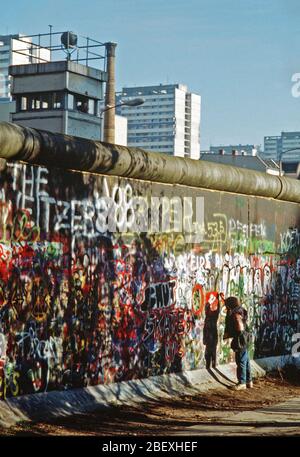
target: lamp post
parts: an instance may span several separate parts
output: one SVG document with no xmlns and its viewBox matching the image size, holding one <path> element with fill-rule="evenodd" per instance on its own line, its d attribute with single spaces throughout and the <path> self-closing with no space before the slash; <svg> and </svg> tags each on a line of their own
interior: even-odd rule
<svg viewBox="0 0 300 457">
<path fill-rule="evenodd" d="M 136 99 L 126 100 L 121 100 L 118 104 L 110 106 L 111 105 L 107 105 L 102 109 L 100 111 L 100 138 L 102 141 L 102 132 L 103 118 L 103 114 L 108 111 L 117 107 L 124 106 L 129 106 L 133 107 L 142 105 L 146 101 L 142 98 L 134 98 Z M 107 139 L 104 134 L 104 136 L 103 141 L 108 142 Z"/>
<path fill-rule="evenodd" d="M 300 150 L 299 146 L 298 148 L 293 148 L 282 151 L 279 155 L 279 176 L 282 176 L 282 157 L 285 153 L 295 151 L 300 151 Z"/>
</svg>

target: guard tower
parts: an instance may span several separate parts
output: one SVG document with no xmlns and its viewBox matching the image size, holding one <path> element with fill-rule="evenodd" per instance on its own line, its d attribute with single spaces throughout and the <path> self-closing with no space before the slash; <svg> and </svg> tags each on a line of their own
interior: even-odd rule
<svg viewBox="0 0 300 457">
<path fill-rule="evenodd" d="M 99 140 L 100 136 L 100 100 L 104 99 L 103 86 L 107 79 L 107 73 L 103 70 L 90 66 L 88 61 L 96 59 L 94 52 L 96 45 L 87 43 L 86 47 L 86 55 L 83 59 L 79 57 L 79 52 L 83 47 L 77 45 L 77 36 L 71 32 L 64 32 L 61 36 L 62 44 L 58 47 L 52 44 L 49 48 L 52 55 L 57 50 L 65 52 L 66 56 L 65 60 L 45 62 L 41 60 L 37 63 L 10 66 L 10 74 L 13 78 L 12 95 L 16 103 L 16 110 L 11 116 L 12 122 L 27 127 L 31 127 L 90 139 Z M 53 36 L 58 34 L 52 34 L 49 40 L 53 42 Z M 72 57 L 77 49 L 77 57 Z M 85 60 L 85 65 L 79 62 Z M 105 46 L 101 42 L 98 46 Z"/>
</svg>

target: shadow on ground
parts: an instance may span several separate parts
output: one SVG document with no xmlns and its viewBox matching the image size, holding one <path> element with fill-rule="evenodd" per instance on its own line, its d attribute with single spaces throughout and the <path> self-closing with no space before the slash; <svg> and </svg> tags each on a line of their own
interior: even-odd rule
<svg viewBox="0 0 300 457">
<path fill-rule="evenodd" d="M 276 372 L 255 381 L 254 388 L 243 391 L 243 397 L 230 389 L 213 390 L 192 396 L 184 395 L 171 399 L 152 400 L 132 406 L 113 406 L 109 409 L 102 410 L 91 413 L 40 422 L 23 423 L 10 429 L 0 429 L 1 435 L 27 436 L 70 435 L 110 436 L 115 435 L 167 435 L 183 428 L 199 424 L 225 425 L 224 420 L 230 425 L 232 416 L 238 412 L 249 411 L 274 405 L 274 411 L 278 403 L 300 394 L 300 373 L 287 366 L 287 369 Z M 265 422 L 263 426 L 279 426 L 270 420 L 270 422 Z M 284 422 L 284 427 L 296 426 L 294 422 Z"/>
</svg>

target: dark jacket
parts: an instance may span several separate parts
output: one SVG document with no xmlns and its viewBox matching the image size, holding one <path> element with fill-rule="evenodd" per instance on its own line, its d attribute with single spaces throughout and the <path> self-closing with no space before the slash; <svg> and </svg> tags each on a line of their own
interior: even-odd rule
<svg viewBox="0 0 300 457">
<path fill-rule="evenodd" d="M 246 327 L 247 317 L 247 312 L 242 306 L 238 306 L 232 310 L 228 310 L 227 313 L 225 320 L 225 324 L 224 339 L 229 338 L 233 338 L 237 336 L 243 331 L 244 331 Z"/>
<path fill-rule="evenodd" d="M 216 310 L 212 311 L 210 308 L 210 306 L 208 302 L 205 306 L 205 319 L 203 331 L 203 344 L 206 345 L 212 346 L 216 346 L 218 342 L 218 335 L 217 322 L 218 320 L 220 307 L 218 306 Z"/>
<path fill-rule="evenodd" d="M 232 310 L 228 310 L 225 321 L 224 339 L 233 338 L 231 345 L 231 348 L 235 351 L 243 349 L 247 347 L 250 338 L 249 333 L 247 330 L 247 312 L 242 306 L 238 306 Z"/>
</svg>

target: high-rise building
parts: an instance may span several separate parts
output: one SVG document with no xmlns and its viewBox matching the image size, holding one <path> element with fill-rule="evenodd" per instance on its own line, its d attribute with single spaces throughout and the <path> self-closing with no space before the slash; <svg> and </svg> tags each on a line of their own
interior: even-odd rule
<svg viewBox="0 0 300 457">
<path fill-rule="evenodd" d="M 265 136 L 264 141 L 264 157 L 276 160 L 283 159 L 281 160 L 292 162 L 300 162 L 300 132 L 281 132 L 281 136 Z"/>
<path fill-rule="evenodd" d="M 16 34 L 12 35 L 0 35 L 0 102 L 11 101 L 11 77 L 9 74 L 9 66 L 12 65 L 35 63 L 39 60 L 48 61 L 50 60 L 50 50 L 37 46 L 33 44 L 30 37 L 27 37 L 20 34 Z"/>
<path fill-rule="evenodd" d="M 41 47 L 35 46 L 30 38 L 19 34 L 15 34 L 13 35 L 0 35 L 0 121 L 11 121 L 11 113 L 15 111 L 15 104 L 12 98 L 11 90 L 12 82 L 12 78 L 9 73 L 9 65 L 16 65 L 34 63 L 40 58 L 44 61 L 50 61 L 50 52 L 46 49 Z"/>
<path fill-rule="evenodd" d="M 300 162 L 300 132 L 298 131 L 296 132 L 282 132 L 281 135 L 281 151 L 282 159 L 284 159 L 284 156 L 290 160 L 288 161 Z"/>
<path fill-rule="evenodd" d="M 123 99 L 129 99 L 139 97 L 145 100 L 143 105 L 135 107 L 122 106 L 118 108 L 118 114 L 126 117 L 128 121 L 128 146 L 135 147 L 139 147 L 151 151 L 155 151 L 177 156 L 199 159 L 200 153 L 200 124 L 201 98 L 199 95 L 189 92 L 187 86 L 180 84 L 161 84 L 153 86 L 129 87 L 123 88 L 121 94 L 117 96 L 117 101 Z"/>
<path fill-rule="evenodd" d="M 300 131 L 294 131 L 292 132 L 281 132 L 281 136 L 268 136 L 264 137 L 264 152 L 263 156 L 270 159 L 279 160 L 282 164 L 282 168 L 285 173 L 290 175 L 294 175 L 297 171 L 300 160 Z"/>
<path fill-rule="evenodd" d="M 281 150 L 279 155 L 279 159 L 282 164 L 282 169 L 287 175 L 298 177 L 299 175 L 300 151 L 300 131 L 294 132 L 281 132 Z"/>
<path fill-rule="evenodd" d="M 281 132 L 281 136 L 264 136 L 264 156 L 267 158 L 279 159 L 284 157 L 290 159 L 288 160 L 300 162 L 300 131 L 296 131 L 292 132 Z"/>
<path fill-rule="evenodd" d="M 263 156 L 266 158 L 276 160 L 279 158 L 279 154 L 281 150 L 281 136 L 265 136 L 264 139 L 264 151 Z"/>
</svg>

